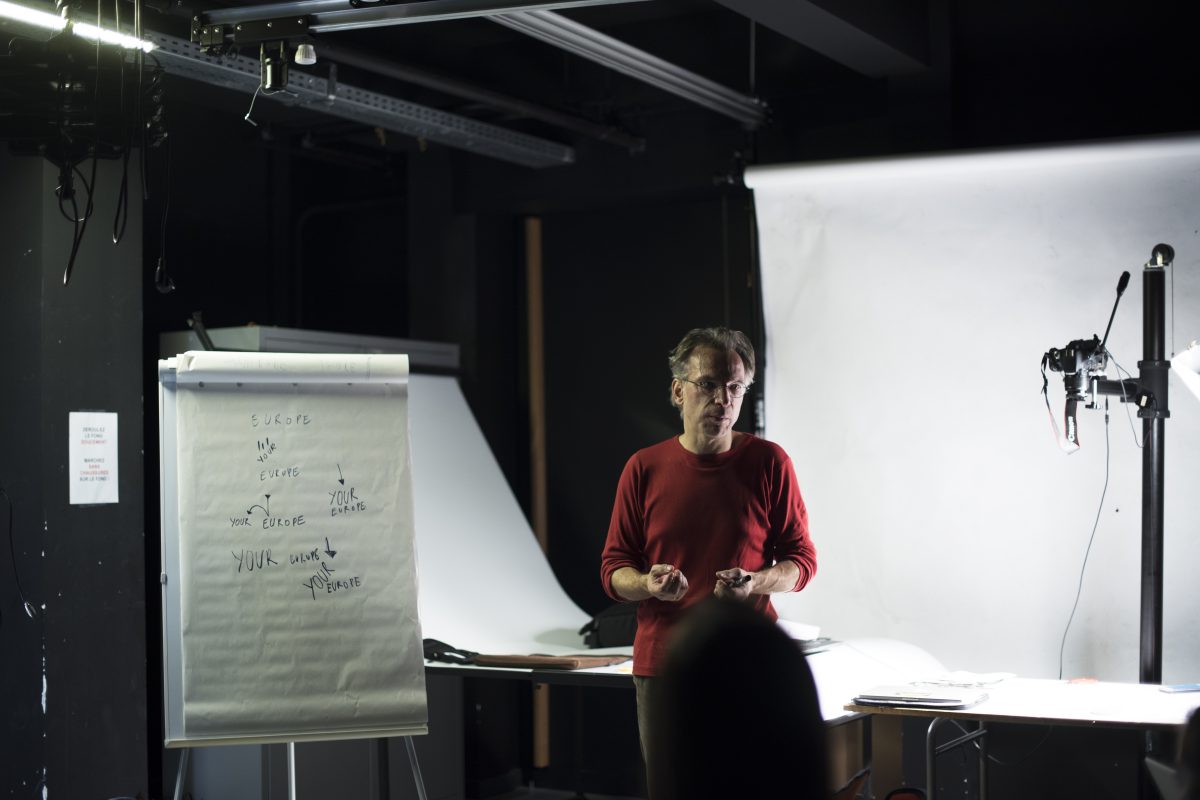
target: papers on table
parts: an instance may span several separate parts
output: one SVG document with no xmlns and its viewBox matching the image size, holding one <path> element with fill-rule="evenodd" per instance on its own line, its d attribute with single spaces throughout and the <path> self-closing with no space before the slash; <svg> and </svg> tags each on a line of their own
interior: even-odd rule
<svg viewBox="0 0 1200 800">
<path fill-rule="evenodd" d="M 909 706 L 927 708 L 961 709 L 971 707 L 988 698 L 986 689 L 995 687 L 1015 676 L 1011 673 L 1002 672 L 988 673 L 974 673 L 960 670 L 946 673 L 927 679 L 904 684 L 886 684 L 873 687 L 855 696 L 852 702 L 862 705 L 891 706 Z"/>
<path fill-rule="evenodd" d="M 874 687 L 856 696 L 852 702 L 862 705 L 893 706 L 907 706 L 955 709 L 968 708 L 988 698 L 987 691 L 976 688 L 927 684 L 905 684 L 903 685 L 883 685 Z"/>
<path fill-rule="evenodd" d="M 959 670 L 947 673 L 931 680 L 922 682 L 939 686 L 974 688 L 987 688 L 994 687 L 1011 678 L 1015 677 L 1014 673 L 1005 672 L 977 673 Z"/>
</svg>

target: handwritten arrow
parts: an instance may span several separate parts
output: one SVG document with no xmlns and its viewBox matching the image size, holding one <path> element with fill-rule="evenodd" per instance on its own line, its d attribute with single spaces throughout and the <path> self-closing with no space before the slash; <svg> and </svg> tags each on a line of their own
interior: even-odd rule
<svg viewBox="0 0 1200 800">
<path fill-rule="evenodd" d="M 340 466 L 340 464 L 336 464 L 339 473 L 339 477 L 338 482 L 343 485 L 344 485 L 344 479 L 342 476 L 342 472 Z"/>
<path fill-rule="evenodd" d="M 325 552 L 332 558 L 336 556 L 337 551 L 331 549 L 328 537 L 326 537 L 326 547 Z"/>
<path fill-rule="evenodd" d="M 261 508 L 266 516 L 270 517 L 269 506 L 269 502 L 270 494 L 263 495 L 266 499 L 266 506 L 258 504 L 253 505 L 249 508 L 248 508 L 246 513 L 251 514 L 254 508 Z"/>
</svg>

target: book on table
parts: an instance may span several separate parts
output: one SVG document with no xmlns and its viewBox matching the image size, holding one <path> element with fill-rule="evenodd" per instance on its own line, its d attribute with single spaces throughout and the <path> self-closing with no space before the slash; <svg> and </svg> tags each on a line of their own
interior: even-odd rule
<svg viewBox="0 0 1200 800">
<path fill-rule="evenodd" d="M 988 698 L 987 693 L 980 688 L 929 684 L 888 684 L 874 687 L 855 696 L 852 703 L 860 705 L 895 706 L 906 706 L 926 708 L 944 708 L 951 709 L 971 707 Z"/>
</svg>

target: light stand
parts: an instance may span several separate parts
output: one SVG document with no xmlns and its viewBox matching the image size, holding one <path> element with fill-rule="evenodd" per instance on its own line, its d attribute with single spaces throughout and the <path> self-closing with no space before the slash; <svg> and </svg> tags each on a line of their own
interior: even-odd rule
<svg viewBox="0 0 1200 800">
<path fill-rule="evenodd" d="M 1165 421 L 1170 415 L 1168 404 L 1168 371 L 1172 365 L 1165 358 L 1165 274 L 1175 255 L 1170 245 L 1160 244 L 1155 246 L 1143 272 L 1143 358 L 1139 363 L 1138 381 L 1110 381 L 1097 374 L 1089 374 L 1093 401 L 1096 395 L 1120 395 L 1124 401 L 1135 400 L 1143 423 L 1142 482 L 1142 536 L 1140 610 L 1139 681 L 1144 684 L 1160 684 L 1162 679 L 1164 454 Z M 1160 732 L 1146 731 L 1143 755 L 1149 759 L 1165 751 Z M 1144 771 L 1139 784 L 1139 797 L 1146 798 L 1156 795 Z M 1101 343 L 1098 354 L 1102 365 L 1107 358 L 1107 351 Z M 1118 297 L 1126 280 L 1124 275 Z"/>
<path fill-rule="evenodd" d="M 1141 570 L 1140 662 L 1139 680 L 1143 683 L 1161 683 L 1162 678 L 1164 454 L 1165 421 L 1170 415 L 1168 403 L 1168 372 L 1171 364 L 1165 357 L 1165 273 L 1173 258 L 1173 250 L 1167 245 L 1157 245 L 1144 269 L 1143 290 L 1143 360 L 1139 362 L 1139 416 L 1143 421 L 1142 565 Z"/>
<path fill-rule="evenodd" d="M 1170 245 L 1160 244 L 1155 246 L 1143 272 L 1143 359 L 1138 362 L 1139 376 L 1137 383 L 1092 378 L 1092 394 L 1119 395 L 1125 400 L 1137 401 L 1139 417 L 1143 419 L 1142 492 L 1142 539 L 1140 617 L 1139 682 L 1154 684 L 1162 682 L 1164 454 L 1165 421 L 1170 415 L 1168 403 L 1168 372 L 1171 364 L 1165 357 L 1165 274 L 1175 255 Z M 1130 395 L 1131 384 L 1136 393 Z"/>
<path fill-rule="evenodd" d="M 1043 358 L 1043 375 L 1046 367 L 1063 373 L 1066 392 L 1066 444 L 1077 449 L 1075 429 L 1075 404 L 1090 397 L 1089 407 L 1096 407 L 1097 395 L 1119 396 L 1123 402 L 1136 402 L 1143 423 L 1142 500 L 1142 544 L 1140 617 L 1139 679 L 1141 683 L 1158 684 L 1162 677 L 1164 450 L 1165 421 L 1170 415 L 1168 403 L 1168 374 L 1171 364 L 1165 357 L 1165 275 L 1174 258 L 1173 248 L 1164 243 L 1155 246 L 1143 272 L 1143 358 L 1139 363 L 1138 380 L 1110 380 L 1103 374 L 1108 358 L 1106 343 L 1116 309 L 1115 303 L 1104 339 L 1076 340 L 1061 349 L 1052 348 Z M 1117 303 L 1128 282 L 1128 272 L 1122 275 L 1117 290 Z"/>
</svg>

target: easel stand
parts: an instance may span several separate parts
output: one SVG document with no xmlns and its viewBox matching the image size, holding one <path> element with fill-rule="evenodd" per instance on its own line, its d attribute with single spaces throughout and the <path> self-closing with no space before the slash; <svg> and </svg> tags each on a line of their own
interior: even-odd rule
<svg viewBox="0 0 1200 800">
<path fill-rule="evenodd" d="M 378 739 L 378 800 L 389 800 L 390 794 L 388 756 L 388 739 Z M 411 736 L 403 736 L 415 785 L 419 800 L 428 800 L 415 748 Z M 289 800 L 297 800 L 295 768 L 295 742 L 288 742 L 288 751 Z"/>
<path fill-rule="evenodd" d="M 388 760 L 388 739 L 377 739 L 378 781 L 378 800 L 390 800 L 390 774 Z M 410 735 L 403 737 L 417 794 L 419 800 L 428 800 L 427 794 L 419 764 L 415 746 Z M 287 742 L 288 800 L 297 800 L 297 792 L 295 742 Z M 174 800 L 182 800 L 184 791 L 190 752 L 190 748 L 184 748 L 181 752 L 181 756 L 177 772 Z"/>
</svg>

